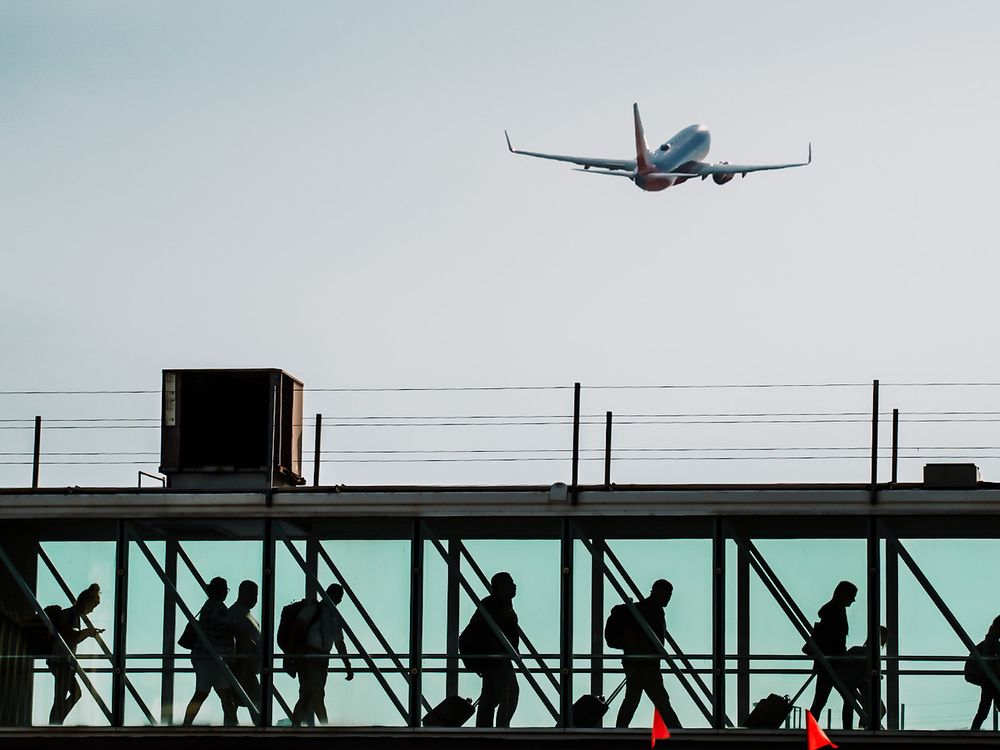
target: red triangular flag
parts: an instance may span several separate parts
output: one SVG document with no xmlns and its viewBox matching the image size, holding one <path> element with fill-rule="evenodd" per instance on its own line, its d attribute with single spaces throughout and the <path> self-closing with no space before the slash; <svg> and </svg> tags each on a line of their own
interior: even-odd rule
<svg viewBox="0 0 1000 750">
<path fill-rule="evenodd" d="M 659 739 L 666 739 L 670 738 L 670 733 L 658 711 L 654 707 L 654 712 L 652 726 L 651 747 L 655 747 L 656 741 Z"/>
<path fill-rule="evenodd" d="M 806 712 L 806 726 L 808 750 L 816 750 L 828 746 L 836 749 L 838 746 L 831 742 L 808 709 Z"/>
</svg>

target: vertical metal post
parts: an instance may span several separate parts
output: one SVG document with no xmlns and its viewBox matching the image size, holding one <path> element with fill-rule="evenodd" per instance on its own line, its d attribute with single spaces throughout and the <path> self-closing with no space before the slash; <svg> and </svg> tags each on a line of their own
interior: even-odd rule
<svg viewBox="0 0 1000 750">
<path fill-rule="evenodd" d="M 322 414 L 317 412 L 316 416 L 315 435 L 314 458 L 314 465 L 313 486 L 319 486 L 320 482 L 321 448 L 322 422 Z"/>
<path fill-rule="evenodd" d="M 891 471 L 891 481 L 894 486 L 897 483 L 898 455 L 898 439 L 899 417 L 899 410 L 894 408 L 892 414 L 892 448 Z"/>
<path fill-rule="evenodd" d="M 900 730 L 905 730 L 905 703 L 900 705 Z"/>
<path fill-rule="evenodd" d="M 261 605 L 262 658 L 261 673 L 261 699 L 260 716 L 261 726 L 265 728 L 271 726 L 272 718 L 274 657 L 275 587 L 274 567 L 275 563 L 275 546 L 273 525 L 274 521 L 270 518 L 265 518 L 263 522 L 263 533 Z"/>
<path fill-rule="evenodd" d="M 612 435 L 612 424 L 613 416 L 611 411 L 607 411 L 606 416 L 605 445 L 604 480 L 604 483 L 607 489 L 611 490 L 611 457 Z"/>
<path fill-rule="evenodd" d="M 574 406 L 573 429 L 572 456 L 572 471 L 570 495 L 570 500 L 571 504 L 575 504 L 577 500 L 579 469 L 579 446 L 580 424 L 580 406 L 581 384 L 578 382 L 574 384 Z"/>
<path fill-rule="evenodd" d="M 165 726 L 173 725 L 173 709 L 175 697 L 175 667 L 176 609 L 176 603 L 169 588 L 164 586 L 163 610 L 164 614 L 163 621 L 161 683 L 161 710 L 160 723 Z M 164 571 L 167 578 L 175 589 L 177 584 L 178 542 L 174 539 L 168 539 L 165 544 L 165 552 Z"/>
<path fill-rule="evenodd" d="M 863 708 L 869 719 L 869 731 L 879 731 L 881 720 L 881 649 L 880 637 L 881 593 L 881 572 L 879 532 L 878 519 L 873 516 L 869 520 L 868 528 L 867 551 L 868 574 L 867 579 L 867 610 L 869 701 Z"/>
<path fill-rule="evenodd" d="M 872 397 L 873 401 L 872 406 L 872 426 L 871 451 L 870 503 L 874 505 L 877 501 L 877 479 L 878 457 L 878 437 L 879 415 L 879 379 L 873 381 Z"/>
<path fill-rule="evenodd" d="M 418 728 L 421 723 L 422 669 L 423 582 L 423 554 L 424 546 L 421 522 L 416 517 L 413 521 L 411 537 L 411 578 L 410 601 L 410 654 L 409 707 L 409 726 Z"/>
<path fill-rule="evenodd" d="M 604 651 L 603 629 L 604 623 L 604 539 L 593 539 L 591 558 L 591 652 L 593 656 L 591 662 L 591 694 L 600 696 L 604 694 L 603 680 L 604 662 L 602 658 Z"/>
<path fill-rule="evenodd" d="M 34 444 L 33 455 L 32 488 L 38 488 L 39 484 L 40 458 L 41 428 L 42 418 L 36 415 L 34 423 Z"/>
<path fill-rule="evenodd" d="M 267 468 L 267 491 L 265 497 L 265 502 L 267 506 L 271 505 L 273 501 L 272 491 L 274 484 L 275 453 L 277 449 L 276 433 L 277 425 L 277 413 L 279 396 L 278 389 L 278 385 L 276 377 L 272 380 L 271 395 L 271 404 L 270 427 L 268 443 Z"/>
<path fill-rule="evenodd" d="M 886 543 L 885 562 L 886 606 L 886 625 L 888 632 L 887 643 L 886 684 L 887 726 L 889 730 L 903 729 L 899 700 L 899 639 L 898 554 L 894 545 Z"/>
<path fill-rule="evenodd" d="M 713 604 L 712 663 L 713 727 L 717 729 L 725 728 L 725 668 L 726 664 L 725 655 L 725 537 L 723 531 L 721 518 L 715 518 L 713 524 L 713 585 L 712 600 Z"/>
<path fill-rule="evenodd" d="M 573 682 L 573 539 L 570 519 L 563 518 L 561 528 L 560 551 L 561 562 L 560 595 L 560 723 L 563 727 L 572 727 Z"/>
<path fill-rule="evenodd" d="M 127 526 L 125 521 L 118 521 L 117 526 L 115 598 L 114 604 L 115 624 L 113 655 L 112 703 L 112 726 L 124 726 L 125 702 L 126 643 L 129 541 Z"/>
<path fill-rule="evenodd" d="M 460 631 L 460 590 L 458 577 L 456 573 L 460 566 L 461 554 L 461 541 L 453 539 L 448 539 L 448 555 L 451 561 L 448 566 L 446 584 L 446 651 L 448 655 L 446 661 L 446 696 L 459 695 L 459 671 L 460 667 L 458 654 L 459 650 L 458 643 Z"/>
<path fill-rule="evenodd" d="M 740 544 L 737 554 L 737 712 L 738 726 L 744 726 L 750 711 L 750 595 L 750 564 L 748 551 Z"/>
</svg>

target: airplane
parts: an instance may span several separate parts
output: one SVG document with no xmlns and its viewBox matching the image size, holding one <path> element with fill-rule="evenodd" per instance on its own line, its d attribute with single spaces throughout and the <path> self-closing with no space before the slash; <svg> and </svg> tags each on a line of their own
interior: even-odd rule
<svg viewBox="0 0 1000 750">
<path fill-rule="evenodd" d="M 811 163 L 812 155 L 810 142 L 807 162 L 763 165 L 740 165 L 722 161 L 714 164 L 701 161 L 707 156 L 710 146 L 710 133 L 703 125 L 692 125 L 683 129 L 652 152 L 647 148 L 638 105 L 633 103 L 636 150 L 636 158 L 628 160 L 604 159 L 550 154 L 514 149 L 506 130 L 505 134 L 509 151 L 514 154 L 567 162 L 582 166 L 573 170 L 604 175 L 626 177 L 643 191 L 659 191 L 695 178 L 705 179 L 710 176 L 717 185 L 728 184 L 738 173 L 743 177 L 750 172 L 782 169 L 805 166 Z"/>
</svg>

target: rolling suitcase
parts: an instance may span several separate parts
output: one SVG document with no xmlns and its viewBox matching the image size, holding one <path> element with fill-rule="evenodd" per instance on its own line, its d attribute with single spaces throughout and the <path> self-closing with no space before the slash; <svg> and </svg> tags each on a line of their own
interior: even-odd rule
<svg viewBox="0 0 1000 750">
<path fill-rule="evenodd" d="M 422 721 L 423 727 L 461 727 L 473 714 L 478 701 L 474 703 L 469 699 L 456 695 L 448 697 L 429 711 Z"/>
<path fill-rule="evenodd" d="M 791 700 L 788 697 L 772 693 L 757 703 L 745 721 L 745 727 L 753 729 L 778 729 L 783 724 L 796 700 L 800 697 L 815 676 L 811 675 Z"/>
<path fill-rule="evenodd" d="M 602 726 L 602 719 L 607 712 L 610 704 L 625 685 L 624 679 L 606 700 L 601 696 L 589 694 L 583 696 L 573 704 L 571 718 L 573 728 L 597 728 Z"/>
</svg>

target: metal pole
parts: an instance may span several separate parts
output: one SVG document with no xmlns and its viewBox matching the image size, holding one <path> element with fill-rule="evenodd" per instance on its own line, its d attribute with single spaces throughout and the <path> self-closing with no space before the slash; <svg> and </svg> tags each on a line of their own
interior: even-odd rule
<svg viewBox="0 0 1000 750">
<path fill-rule="evenodd" d="M 578 382 L 574 384 L 574 406 L 573 429 L 572 458 L 572 472 L 570 496 L 571 504 L 576 504 L 577 500 L 579 467 L 579 446 L 580 424 L 580 406 L 581 384 Z"/>
<path fill-rule="evenodd" d="M 572 727 L 573 683 L 573 540 L 570 520 L 564 517 L 562 524 L 560 545 L 561 559 L 560 598 L 560 722 L 563 727 Z"/>
<path fill-rule="evenodd" d="M 887 642 L 886 683 L 887 727 L 891 730 L 902 729 L 902 718 L 899 701 L 899 636 L 898 557 L 895 547 L 890 544 L 886 544 L 885 556 L 886 604 L 886 625 L 888 632 Z"/>
<path fill-rule="evenodd" d="M 607 489 L 611 490 L 611 457 L 612 435 L 612 424 L 613 416 L 611 411 L 607 411 L 606 416 L 605 445 L 604 483 Z"/>
<path fill-rule="evenodd" d="M 713 522 L 713 613 L 712 658 L 713 725 L 715 729 L 725 728 L 725 665 L 725 537 L 723 532 L 721 519 L 717 518 Z"/>
<path fill-rule="evenodd" d="M 411 534 L 411 576 L 410 599 L 410 642 L 409 721 L 410 727 L 419 727 L 421 723 L 422 679 L 422 645 L 424 544 L 420 519 L 414 519 Z"/>
<path fill-rule="evenodd" d="M 41 416 L 35 416 L 34 429 L 33 469 L 32 474 L 32 488 L 38 488 L 39 484 L 40 455 L 41 427 L 42 420 Z"/>
<path fill-rule="evenodd" d="M 277 696 L 280 702 L 284 703 L 273 687 L 274 659 L 275 604 L 275 577 L 274 573 L 275 555 L 275 546 L 273 526 L 273 519 L 266 517 L 263 521 L 262 547 L 261 626 L 261 688 L 260 725 L 265 728 L 271 726 L 273 718 L 273 697 Z M 283 709 L 290 718 L 292 713 L 283 704 Z"/>
<path fill-rule="evenodd" d="M 455 571 L 460 565 L 460 543 L 454 539 L 448 539 L 448 554 L 450 562 L 447 566 L 446 643 L 446 696 L 459 695 L 459 670 L 460 670 L 458 641 L 460 632 L 460 591 L 458 579 Z"/>
<path fill-rule="evenodd" d="M 314 460 L 314 467 L 313 486 L 319 486 L 320 482 L 321 441 L 322 427 L 322 414 L 318 413 L 316 415 L 315 437 Z"/>
<path fill-rule="evenodd" d="M 898 439 L 899 417 L 899 410 L 894 408 L 892 414 L 892 448 L 891 471 L 891 481 L 894 486 L 897 482 L 898 452 Z"/>
<path fill-rule="evenodd" d="M 878 449 L 879 395 L 879 379 L 873 380 L 872 399 L 872 427 L 871 450 L 870 502 L 874 505 L 877 501 L 877 473 Z"/>
<path fill-rule="evenodd" d="M 750 693 L 750 573 L 749 552 L 741 546 L 737 547 L 737 601 L 736 605 L 737 619 L 737 714 L 739 726 L 744 726 L 749 715 L 751 698 Z"/>
<path fill-rule="evenodd" d="M 863 707 L 869 718 L 868 727 L 869 731 L 879 731 L 881 724 L 881 642 L 880 636 L 881 576 L 880 545 L 878 521 L 874 516 L 869 519 L 867 546 L 868 577 L 867 603 L 868 641 L 869 703 Z"/>
<path fill-rule="evenodd" d="M 604 652 L 603 628 L 604 624 L 604 566 L 603 539 L 595 538 L 593 550 L 591 556 L 591 652 L 594 656 L 591 661 L 591 694 L 600 696 L 604 695 L 603 682 L 604 661 L 601 657 Z"/>
<path fill-rule="evenodd" d="M 115 614 L 115 624 L 113 653 L 112 726 L 124 726 L 125 698 L 126 648 L 128 577 L 129 545 L 124 521 L 118 521 L 117 526 L 116 559 L 116 585 L 114 606 Z"/>
<path fill-rule="evenodd" d="M 173 724 L 173 706 L 175 698 L 175 660 L 176 616 L 176 604 L 169 590 L 165 585 L 164 590 L 163 613 L 164 611 L 162 646 L 163 657 L 161 677 L 161 723 L 166 726 Z M 178 544 L 176 540 L 166 540 L 164 570 L 167 578 L 176 589 L 177 581 Z"/>
</svg>

